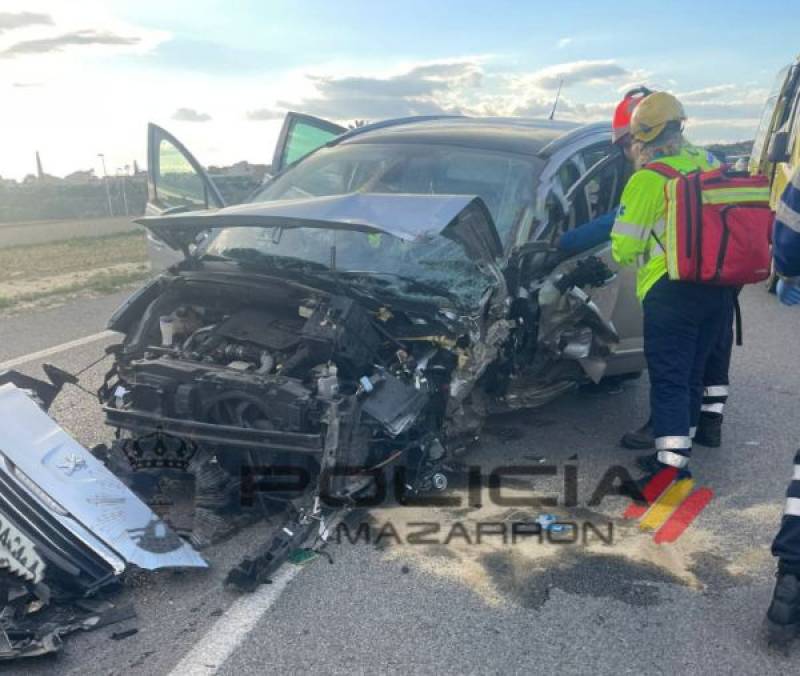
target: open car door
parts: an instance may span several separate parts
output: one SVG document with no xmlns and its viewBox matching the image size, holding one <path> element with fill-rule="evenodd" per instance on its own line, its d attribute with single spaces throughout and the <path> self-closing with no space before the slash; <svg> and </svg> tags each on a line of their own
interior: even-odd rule
<svg viewBox="0 0 800 676">
<path fill-rule="evenodd" d="M 147 148 L 148 172 L 146 216 L 153 216 L 225 207 L 225 201 L 214 183 L 193 155 L 171 133 L 151 122 L 148 126 L 148 144 Z M 153 270 L 161 270 L 178 261 L 182 258 L 148 231 L 147 236 L 150 261 Z"/>
<path fill-rule="evenodd" d="M 550 275 L 553 279 L 574 269 L 581 260 L 591 256 L 600 259 L 615 275 L 600 286 L 583 291 L 578 289 L 569 292 L 574 296 L 569 303 L 560 306 L 549 321 L 544 316 L 540 328 L 544 335 L 550 333 L 564 342 L 561 330 L 577 317 L 574 310 L 579 308 L 585 319 L 581 322 L 594 327 L 591 341 L 589 332 L 583 334 L 585 353 L 578 349 L 577 341 L 573 353 L 589 377 L 596 381 L 605 376 L 638 373 L 644 368 L 641 308 L 635 293 L 636 275 L 632 268 L 620 268 L 612 258 L 610 239 L 562 260 Z M 553 229 L 551 242 L 553 246 L 564 228 L 571 230 L 611 211 L 618 206 L 626 176 L 625 160 L 619 152 L 611 151 L 585 170 L 559 200 L 566 207 L 560 211 L 559 226 Z"/>
<path fill-rule="evenodd" d="M 152 123 L 148 123 L 148 192 L 147 215 L 153 215 L 225 207 L 225 202 L 217 188 L 204 169 L 182 143 L 164 129 Z"/>
<path fill-rule="evenodd" d="M 274 153 L 272 165 L 272 175 L 277 174 L 291 164 L 324 145 L 334 138 L 344 133 L 347 129 L 335 123 L 308 115 L 294 112 L 288 112 L 285 118 Z"/>
</svg>

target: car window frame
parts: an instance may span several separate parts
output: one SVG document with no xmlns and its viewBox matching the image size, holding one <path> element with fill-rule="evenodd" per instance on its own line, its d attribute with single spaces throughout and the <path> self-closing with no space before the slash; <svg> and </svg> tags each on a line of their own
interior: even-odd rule
<svg viewBox="0 0 800 676">
<path fill-rule="evenodd" d="M 522 229 L 517 233 L 516 246 L 524 246 L 527 242 L 544 241 L 543 236 L 547 234 L 550 225 L 548 216 L 545 208 L 549 198 L 555 198 L 559 203 L 565 215 L 569 213 L 572 207 L 567 200 L 567 193 L 561 184 L 559 172 L 565 164 L 572 163 L 581 170 L 579 177 L 572 184 L 573 186 L 580 181 L 613 150 L 610 131 L 601 132 L 585 137 L 581 142 L 566 147 L 553 156 L 540 177 L 540 183 L 537 197 L 538 225 L 531 227 L 526 238 Z M 590 167 L 586 167 L 585 156 L 590 152 L 601 147 L 607 150 L 604 156 Z M 575 228 L 574 223 L 569 229 Z"/>
</svg>

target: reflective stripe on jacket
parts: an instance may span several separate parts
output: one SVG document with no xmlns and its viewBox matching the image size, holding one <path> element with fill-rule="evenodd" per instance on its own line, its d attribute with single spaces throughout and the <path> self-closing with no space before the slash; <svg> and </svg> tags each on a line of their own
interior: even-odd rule
<svg viewBox="0 0 800 676">
<path fill-rule="evenodd" d="M 777 209 L 773 237 L 773 251 L 776 269 L 779 274 L 788 277 L 800 276 L 800 166 L 794 172 L 790 181 L 784 191 Z"/>
<path fill-rule="evenodd" d="M 665 254 L 661 246 L 664 242 L 665 222 L 665 203 L 664 188 L 668 179 L 652 170 L 642 169 L 635 172 L 626 185 L 621 199 L 620 206 L 611 234 L 613 257 L 622 266 L 637 264 L 637 296 L 642 301 L 648 291 L 667 271 Z M 655 159 L 683 173 L 688 173 L 697 169 L 704 171 L 720 165 L 712 154 L 700 148 L 685 145 L 677 155 L 662 157 Z"/>
</svg>

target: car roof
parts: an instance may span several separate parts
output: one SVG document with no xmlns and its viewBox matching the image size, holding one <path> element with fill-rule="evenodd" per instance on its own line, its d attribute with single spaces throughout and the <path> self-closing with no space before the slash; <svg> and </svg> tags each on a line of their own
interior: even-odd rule
<svg viewBox="0 0 800 676">
<path fill-rule="evenodd" d="M 462 146 L 487 150 L 511 152 L 543 157 L 549 156 L 557 148 L 567 144 L 577 137 L 589 134 L 610 134 L 610 125 L 604 123 L 585 125 L 570 122 L 544 119 L 491 117 L 483 118 L 455 116 L 438 116 L 388 120 L 352 130 L 339 137 L 333 144 L 388 143 L 419 143 Z"/>
</svg>

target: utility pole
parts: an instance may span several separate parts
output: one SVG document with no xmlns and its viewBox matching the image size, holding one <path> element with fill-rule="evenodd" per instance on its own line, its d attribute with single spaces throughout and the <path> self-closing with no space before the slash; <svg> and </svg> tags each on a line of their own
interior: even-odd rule
<svg viewBox="0 0 800 676">
<path fill-rule="evenodd" d="M 124 211 L 126 216 L 129 216 L 129 212 L 126 191 L 126 177 L 128 174 L 129 169 L 129 165 L 125 165 L 124 170 L 118 168 L 117 174 L 121 176 L 121 183 L 123 202 Z"/>
<path fill-rule="evenodd" d="M 109 212 L 109 214 L 112 218 L 114 216 L 109 185 L 104 155 L 102 152 L 97 155 L 100 159 L 101 158 L 103 170 L 103 181 L 105 188 Z"/>
<path fill-rule="evenodd" d="M 548 119 L 553 121 L 556 110 L 563 84 L 563 78 L 559 82 L 558 90 L 557 91 L 551 112 Z"/>
</svg>

